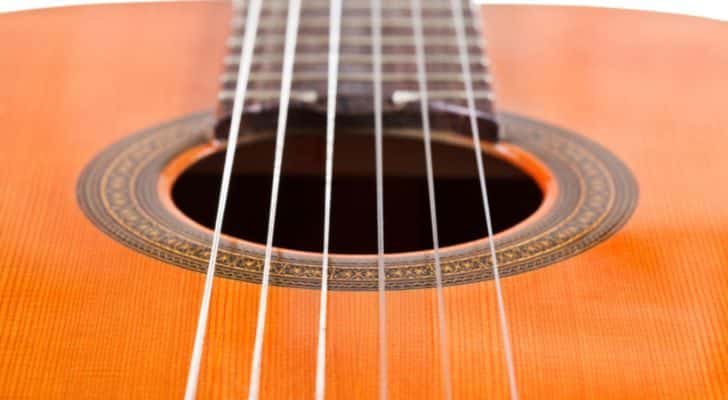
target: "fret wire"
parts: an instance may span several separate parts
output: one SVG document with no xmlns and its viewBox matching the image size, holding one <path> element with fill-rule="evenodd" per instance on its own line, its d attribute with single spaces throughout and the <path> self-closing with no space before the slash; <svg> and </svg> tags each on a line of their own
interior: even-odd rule
<svg viewBox="0 0 728 400">
<path fill-rule="evenodd" d="M 383 29 L 392 28 L 401 28 L 405 29 L 410 27 L 407 17 L 398 17 L 389 17 L 383 25 Z M 313 27 L 320 27 L 327 26 L 328 19 L 320 16 L 310 16 L 301 22 L 301 29 Z M 368 19 L 364 17 L 354 16 L 344 18 L 347 27 L 364 28 L 370 28 Z M 271 18 L 267 19 L 263 18 L 259 25 L 261 29 L 285 28 L 285 21 L 280 18 Z M 443 28 L 454 29 L 451 19 L 441 17 L 441 19 L 431 18 L 427 24 L 427 28 Z M 231 23 L 232 29 L 241 29 L 244 25 L 242 18 L 234 17 Z"/>
<path fill-rule="evenodd" d="M 325 81 L 320 83 L 302 82 L 294 82 L 292 89 L 299 96 L 296 100 L 311 103 L 315 103 L 320 99 L 319 95 L 325 93 Z M 371 90 L 371 82 L 358 81 L 360 82 L 343 81 L 339 80 L 340 86 L 340 94 L 344 96 L 356 96 L 365 97 L 369 95 Z M 384 90 L 391 95 L 396 97 L 395 103 L 403 103 L 402 98 L 407 98 L 409 92 L 416 91 L 417 86 L 417 82 L 408 81 L 406 82 L 384 84 Z M 459 90 L 462 86 L 462 82 L 448 82 L 428 81 L 428 88 L 434 92 L 443 92 Z M 255 92 L 271 90 L 277 89 L 279 81 L 267 81 L 265 82 L 251 82 L 251 91 Z M 476 90 L 487 92 L 491 89 L 488 85 L 482 83 L 472 85 Z M 220 90 L 232 90 L 234 85 L 225 86 Z"/>
<path fill-rule="evenodd" d="M 462 72 L 458 71 L 451 73 L 428 73 L 427 79 L 431 81 L 462 83 Z M 366 72 L 339 73 L 339 81 L 352 82 L 371 82 L 373 74 Z M 294 74 L 294 82 L 307 81 L 313 82 L 320 81 L 326 81 L 327 77 L 325 73 L 302 71 Z M 406 73 L 392 73 L 382 75 L 382 82 L 401 82 L 403 81 L 412 82 L 416 81 L 416 77 Z M 280 74 L 273 72 L 262 72 L 257 74 L 253 74 L 250 79 L 253 82 L 279 81 L 281 78 Z M 224 84 L 233 84 L 236 80 L 236 75 L 233 73 L 225 73 L 220 78 L 220 82 Z M 473 78 L 473 82 L 480 82 L 491 83 L 491 76 L 488 74 L 479 74 Z"/>
<path fill-rule="evenodd" d="M 429 11 L 434 10 L 451 12 L 450 7 L 437 0 L 423 1 L 423 11 Z M 409 9 L 409 2 L 402 0 L 388 0 L 386 4 L 381 8 L 384 16 L 388 10 L 395 9 Z M 287 9 L 287 3 L 272 0 L 268 0 L 268 3 L 264 6 L 266 10 L 280 11 Z M 329 1 L 308 0 L 304 6 L 303 10 L 315 8 L 328 8 L 329 4 Z M 354 4 L 343 6 L 343 10 L 346 11 L 353 9 L 369 10 L 369 8 Z M 238 6 L 233 9 L 239 11 L 244 11 L 246 6 Z"/>
<path fill-rule="evenodd" d="M 415 64 L 415 60 L 413 54 L 382 54 L 382 64 Z M 341 53 L 341 63 L 364 64 L 369 65 L 372 57 L 368 54 L 363 54 Z M 459 66 L 457 60 L 453 60 L 453 55 L 436 54 L 434 55 L 428 55 L 427 65 L 440 64 Z M 318 54 L 297 54 L 296 59 L 297 64 L 321 64 L 321 56 Z M 260 55 L 254 64 L 279 64 L 282 60 L 280 55 Z M 225 66 L 233 66 L 238 65 L 239 61 L 235 56 L 226 56 L 224 62 Z M 487 66 L 485 62 L 480 60 L 480 54 L 471 56 L 478 57 L 476 60 L 471 60 L 471 65 L 476 65 Z"/>
<path fill-rule="evenodd" d="M 382 7 L 382 15 L 384 16 L 387 11 L 394 9 L 410 9 L 409 4 L 405 1 L 393 0 L 389 0 L 387 4 Z M 449 5 L 444 5 L 440 0 L 435 0 L 433 1 L 426 1 L 423 10 L 427 11 L 436 10 L 451 12 Z M 329 5 L 329 1 L 307 0 L 306 4 L 302 8 L 302 12 L 306 10 L 327 8 Z M 287 9 L 287 4 L 275 1 L 276 0 L 271 0 L 264 6 L 264 10 L 281 11 Z M 353 2 L 345 5 L 342 10 L 343 12 L 354 9 L 369 10 L 369 7 L 359 5 L 360 3 Z M 236 11 L 245 11 L 246 7 L 244 5 L 232 7 Z M 469 3 L 469 1 L 463 1 L 463 3 Z"/>
<path fill-rule="evenodd" d="M 342 46 L 350 46 L 354 45 L 371 46 L 371 39 L 366 35 L 349 35 L 341 37 L 341 42 Z M 382 44 L 385 46 L 394 46 L 403 44 L 412 45 L 412 39 L 411 35 L 388 35 L 382 38 Z M 298 43 L 303 46 L 311 46 L 320 45 L 326 41 L 324 35 L 313 34 L 309 34 L 298 38 Z M 258 36 L 257 45 L 283 45 L 282 35 L 276 35 L 267 34 Z M 427 46 L 457 46 L 452 39 L 439 36 L 434 36 L 428 39 Z M 229 48 L 234 49 L 239 48 L 242 42 L 242 37 L 238 35 L 229 37 L 227 44 Z M 469 46 L 484 48 L 487 42 L 479 40 L 477 37 L 470 37 L 468 41 Z"/>
<path fill-rule="evenodd" d="M 354 35 L 368 35 L 370 28 L 369 26 L 356 26 L 348 24 L 342 28 L 342 35 L 346 37 Z M 453 27 L 448 27 L 428 26 L 423 34 L 427 37 L 449 35 L 454 35 Z M 326 30 L 325 26 L 305 26 L 301 28 L 300 36 L 319 36 L 323 41 Z M 385 36 L 406 36 L 409 27 L 402 25 L 388 25 L 383 27 Z M 260 32 L 261 36 L 266 36 L 275 35 L 280 36 L 284 34 L 285 26 L 266 26 L 261 28 Z M 480 34 L 472 28 L 467 31 L 468 37 L 476 37 Z M 234 28 L 231 34 L 235 36 L 241 34 L 242 28 Z"/>
<path fill-rule="evenodd" d="M 431 100 L 466 100 L 466 94 L 461 90 L 428 90 L 428 98 Z M 260 90 L 250 89 L 247 98 L 260 101 L 275 100 L 280 98 L 280 92 L 276 90 Z M 474 99 L 483 99 L 492 101 L 493 96 L 491 91 L 474 91 Z M 234 96 L 234 92 L 231 90 L 221 90 L 218 96 L 219 100 L 224 101 L 232 100 Z M 292 99 L 298 94 L 310 92 L 306 90 L 302 91 L 298 91 L 298 93 L 294 90 L 291 95 Z"/>
<path fill-rule="evenodd" d="M 386 54 L 414 54 L 414 45 L 400 42 L 383 46 L 383 52 Z M 426 46 L 427 50 L 433 53 L 452 54 L 457 54 L 458 50 L 456 44 L 443 42 L 439 44 L 434 44 Z M 310 53 L 314 53 L 318 54 L 326 50 L 326 42 L 318 43 L 305 43 L 298 46 L 297 52 L 301 54 Z M 342 45 L 342 53 L 354 54 L 369 53 L 372 46 L 363 42 L 359 44 L 346 44 Z M 271 53 L 277 53 L 283 50 L 283 44 L 275 41 L 271 41 L 266 43 L 260 43 L 256 46 L 256 50 L 260 52 Z M 473 44 L 468 46 L 468 50 L 472 53 L 482 53 L 483 48 L 479 45 Z M 232 52 L 239 52 L 240 46 L 234 45 L 227 48 Z"/>
<path fill-rule="evenodd" d="M 409 10 L 404 8 L 388 8 L 383 15 L 384 19 L 395 17 L 409 16 Z M 361 7 L 351 7 L 347 9 L 343 18 L 367 16 L 368 9 Z M 313 7 L 302 11 L 306 18 L 313 16 L 321 16 L 325 14 L 326 10 Z M 428 17 L 436 17 L 434 18 L 447 17 L 450 13 L 442 9 L 428 9 Z M 272 16 L 273 14 L 264 13 L 264 17 Z M 471 19 L 471 15 L 468 12 L 467 17 Z"/>
</svg>

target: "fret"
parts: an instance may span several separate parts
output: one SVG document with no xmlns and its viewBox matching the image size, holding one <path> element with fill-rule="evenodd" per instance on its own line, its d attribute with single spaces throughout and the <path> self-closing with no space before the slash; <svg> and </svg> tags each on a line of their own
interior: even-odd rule
<svg viewBox="0 0 728 400">
<path fill-rule="evenodd" d="M 370 18 L 367 16 L 354 16 L 342 18 L 342 23 L 349 28 L 370 28 Z M 324 27 L 326 30 L 330 19 L 327 14 L 320 16 L 311 16 L 301 21 L 300 28 L 315 27 Z M 383 20 L 383 28 L 401 28 L 412 29 L 410 17 L 391 17 Z M 259 25 L 259 29 L 267 30 L 280 29 L 285 28 L 286 21 L 280 18 L 274 18 L 261 19 Z M 427 24 L 427 28 L 450 29 L 454 30 L 452 18 L 448 17 L 441 18 L 432 18 Z M 244 17 L 235 17 L 232 22 L 231 25 L 234 30 L 239 31 L 244 27 Z M 475 28 L 471 27 L 472 31 Z"/>
<path fill-rule="evenodd" d="M 422 1 L 423 14 L 435 10 L 451 12 L 449 2 L 440 0 Z M 382 10 L 384 14 L 387 10 L 396 9 L 405 9 L 409 10 L 410 6 L 409 2 L 405 0 L 388 0 L 383 6 Z M 326 0 L 306 0 L 303 4 L 303 10 L 308 9 L 320 9 L 327 10 L 330 6 L 330 1 Z M 283 12 L 287 11 L 288 5 L 288 1 L 282 1 L 268 0 L 264 6 L 264 10 L 269 10 Z M 348 3 L 344 3 L 343 10 L 358 9 L 370 13 L 368 3 L 359 1 Z M 246 5 L 235 4 L 233 8 L 237 13 L 246 12 Z M 463 10 L 470 11 L 470 0 L 463 0 L 462 2 L 465 6 Z"/>
<path fill-rule="evenodd" d="M 383 21 L 391 17 L 410 17 L 410 12 L 409 8 L 403 7 L 399 8 L 386 8 L 382 10 L 382 17 Z M 355 17 L 371 17 L 370 9 L 363 7 L 351 7 L 344 9 L 342 18 Z M 431 9 L 427 10 L 427 18 L 452 18 L 451 10 L 448 8 L 439 8 L 437 9 Z M 302 10 L 302 17 L 304 18 L 328 15 L 329 11 L 325 8 L 311 8 Z M 274 16 L 277 14 L 273 12 L 263 12 L 263 17 Z M 464 10 L 464 16 L 469 19 L 472 15 L 469 10 Z"/>
<path fill-rule="evenodd" d="M 294 81 L 326 82 L 328 76 L 324 73 L 319 73 L 311 71 L 301 71 L 294 74 Z M 339 74 L 339 81 L 362 82 L 372 82 L 373 78 L 371 72 L 350 72 Z M 462 76 L 461 72 L 449 73 L 427 73 L 428 80 L 445 82 L 462 83 Z M 411 74 L 405 73 L 391 73 L 382 75 L 383 82 L 408 82 L 415 81 L 416 77 Z M 279 72 L 263 72 L 251 75 L 251 82 L 263 82 L 268 81 L 279 82 L 281 77 Z M 233 86 L 238 78 L 236 73 L 224 73 L 220 78 L 220 82 L 226 86 Z M 491 78 L 489 74 L 480 74 L 474 77 L 474 81 L 481 81 L 490 84 Z"/>
<path fill-rule="evenodd" d="M 371 58 L 371 54 L 345 53 L 341 53 L 340 58 L 341 64 L 350 64 L 369 65 Z M 414 54 L 382 54 L 382 64 L 414 64 Z M 459 66 L 458 60 L 454 58 L 458 53 L 453 54 L 427 54 L 427 61 L 428 65 L 439 64 L 447 64 Z M 320 64 L 325 63 L 320 54 L 310 54 L 304 53 L 295 55 L 295 64 Z M 254 59 L 254 64 L 270 64 L 279 65 L 282 61 L 282 54 L 263 54 Z M 224 60 L 225 66 L 237 66 L 240 58 L 236 55 L 227 55 Z M 486 66 L 486 61 L 481 54 L 471 54 L 471 62 L 475 65 Z"/>
<path fill-rule="evenodd" d="M 457 55 L 459 50 L 454 44 L 433 44 L 429 43 L 425 45 L 426 53 L 443 54 L 450 54 Z M 299 43 L 296 50 L 297 54 L 310 53 L 314 53 L 318 54 L 328 51 L 328 45 L 324 43 L 311 44 L 307 43 Z M 392 53 L 398 53 L 415 54 L 414 44 L 401 44 L 383 45 L 382 50 L 383 54 Z M 371 54 L 371 44 L 361 45 L 341 44 L 340 49 L 341 53 Z M 272 41 L 267 43 L 261 43 L 256 46 L 256 52 L 279 53 L 283 51 L 283 45 Z M 471 54 L 482 54 L 482 49 L 476 45 L 471 45 L 468 49 Z M 240 46 L 229 47 L 231 53 L 239 54 Z"/>
<path fill-rule="evenodd" d="M 298 38 L 296 43 L 300 46 L 319 46 L 323 49 L 327 47 L 328 35 L 306 35 Z M 413 38 L 411 34 L 409 35 L 391 35 L 382 38 L 383 47 L 392 46 L 413 46 Z M 343 36 L 341 39 L 341 46 L 367 46 L 366 51 L 368 52 L 371 45 L 371 39 L 370 35 L 360 35 L 356 36 Z M 434 36 L 426 38 L 426 47 L 435 46 L 451 47 L 455 48 L 457 46 L 452 37 Z M 265 46 L 270 45 L 279 46 L 283 49 L 283 35 L 264 35 L 257 38 L 256 46 Z M 232 50 L 239 50 L 242 43 L 242 36 L 231 36 L 228 40 L 228 48 Z M 477 37 L 468 37 L 468 46 L 481 48 L 485 45 L 484 41 L 480 41 Z"/>
<path fill-rule="evenodd" d="M 431 100 L 464 100 L 467 94 L 462 90 L 428 90 L 428 98 Z M 267 101 L 276 100 L 280 98 L 280 90 L 256 89 L 249 89 L 247 96 L 248 100 Z M 413 102 L 418 100 L 419 96 L 416 91 L 394 91 L 390 100 L 393 104 L 403 104 Z M 299 90 L 291 92 L 291 99 L 308 103 L 312 103 L 318 101 L 318 96 L 315 91 L 309 90 Z M 218 96 L 220 101 L 233 101 L 235 93 L 235 90 L 221 90 Z M 492 101 L 493 95 L 491 91 L 478 90 L 474 92 L 475 99 L 482 99 Z"/>
<path fill-rule="evenodd" d="M 422 1 L 423 12 L 428 12 L 434 10 L 439 10 L 451 12 L 449 2 L 439 0 L 434 1 Z M 399 0 L 390 0 L 383 5 L 382 12 L 392 9 L 409 9 L 411 4 L 407 1 Z M 327 10 L 330 5 L 330 1 L 312 0 L 307 0 L 304 4 L 303 9 L 323 9 Z M 264 5 L 265 10 L 283 11 L 287 11 L 288 2 L 284 2 L 271 0 Z M 360 2 L 345 3 L 343 8 L 344 10 L 359 9 L 370 13 L 368 3 L 359 1 Z M 470 9 L 470 0 L 466 0 L 462 3 L 469 5 L 462 9 L 465 11 Z M 237 12 L 245 11 L 245 6 L 241 7 L 233 7 Z"/>
<path fill-rule="evenodd" d="M 412 36 L 412 26 L 400 25 L 385 25 L 382 26 L 383 34 L 387 36 Z M 424 28 L 424 34 L 426 37 L 435 36 L 441 36 L 448 35 L 455 41 L 455 33 L 453 27 L 432 25 Z M 329 29 L 325 26 L 317 26 L 301 25 L 299 32 L 300 36 L 313 35 L 327 37 Z M 342 38 L 348 35 L 370 35 L 370 27 L 367 25 L 353 26 L 355 25 L 346 25 L 341 27 Z M 262 36 L 273 35 L 285 35 L 285 26 L 274 25 L 271 27 L 261 26 L 258 33 Z M 470 37 L 476 37 L 481 34 L 473 27 L 466 29 L 466 35 Z M 243 31 L 240 27 L 233 30 L 233 35 L 242 36 Z"/>
<path fill-rule="evenodd" d="M 339 81 L 339 95 L 345 97 L 359 95 L 365 95 L 372 91 L 372 81 Z M 319 93 L 323 96 L 326 92 L 326 81 L 302 81 L 298 80 L 293 82 L 292 89 L 302 91 L 313 91 Z M 385 93 L 400 91 L 405 91 L 410 92 L 418 90 L 417 82 L 408 79 L 408 81 L 392 82 L 383 83 L 383 89 Z M 450 81 L 429 81 L 428 89 L 434 91 L 443 91 L 447 90 L 460 91 L 464 90 L 464 85 L 462 80 Z M 250 90 L 280 90 L 280 81 L 271 80 L 267 81 L 254 80 L 249 83 Z M 486 91 L 490 90 L 490 86 L 484 81 L 473 82 L 473 87 L 477 90 L 482 90 Z M 222 90 L 233 90 L 235 87 L 235 82 L 230 82 L 222 86 Z"/>
</svg>

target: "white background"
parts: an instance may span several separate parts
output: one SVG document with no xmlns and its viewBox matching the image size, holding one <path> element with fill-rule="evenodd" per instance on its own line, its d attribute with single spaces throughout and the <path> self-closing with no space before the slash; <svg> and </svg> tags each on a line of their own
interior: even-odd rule
<svg viewBox="0 0 728 400">
<path fill-rule="evenodd" d="M 728 0 L 474 0 L 479 2 L 495 4 L 500 3 L 539 4 L 559 4 L 585 6 L 598 6 L 620 8 L 650 10 L 699 16 L 728 21 Z M 108 2 L 128 2 L 124 0 L 0 0 L 0 12 L 14 11 L 27 9 L 76 4 Z M 138 1 L 151 1 L 149 0 L 134 0 Z"/>
</svg>

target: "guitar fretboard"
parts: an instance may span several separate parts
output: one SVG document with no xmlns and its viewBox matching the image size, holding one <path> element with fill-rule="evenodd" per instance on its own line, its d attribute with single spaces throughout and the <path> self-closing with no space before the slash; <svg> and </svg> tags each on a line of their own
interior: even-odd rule
<svg viewBox="0 0 728 400">
<path fill-rule="evenodd" d="M 423 0 L 422 9 L 428 90 L 433 128 L 469 132 L 467 121 L 456 116 L 467 116 L 466 98 L 452 13 L 448 0 Z M 419 106 L 414 41 L 409 0 L 390 0 L 384 2 L 382 10 L 382 71 L 385 121 L 390 126 L 404 126 L 417 122 Z M 369 124 L 373 107 L 371 11 L 367 0 L 344 1 L 342 14 L 337 117 Z M 268 129 L 276 118 L 263 119 L 274 113 L 278 105 L 288 2 L 284 0 L 270 0 L 263 2 L 246 101 L 246 109 L 262 110 L 257 118 L 245 117 L 243 132 Z M 329 2 L 318 0 L 303 1 L 297 41 L 291 99 L 291 108 L 325 114 L 328 59 Z M 492 91 L 478 25 L 468 0 L 463 0 L 463 10 L 475 101 L 481 122 L 483 138 L 494 140 L 497 134 L 493 113 Z M 235 9 L 231 36 L 228 41 L 229 54 L 224 61 L 218 112 L 221 121 L 229 121 L 234 96 L 246 11 L 245 6 Z M 315 114 L 303 118 L 307 123 L 316 120 Z M 221 125 L 220 136 L 226 136 L 227 130 Z"/>
</svg>

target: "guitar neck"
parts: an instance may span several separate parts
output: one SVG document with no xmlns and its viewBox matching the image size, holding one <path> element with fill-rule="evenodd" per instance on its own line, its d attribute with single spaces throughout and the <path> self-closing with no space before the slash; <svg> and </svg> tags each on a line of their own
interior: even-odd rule
<svg viewBox="0 0 728 400">
<path fill-rule="evenodd" d="M 466 94 L 455 28 L 449 1 L 426 1 L 422 3 L 423 32 L 429 105 L 432 128 L 470 134 Z M 420 111 L 414 36 L 409 0 L 384 1 L 382 12 L 382 85 L 384 121 L 387 127 L 419 127 Z M 373 83 L 371 11 L 368 0 L 345 1 L 342 11 L 337 109 L 337 117 L 350 124 L 370 126 L 373 109 Z M 291 98 L 291 120 L 305 124 L 323 124 L 325 113 L 329 42 L 329 1 L 313 0 L 303 2 L 297 40 Z M 272 129 L 275 123 L 279 97 L 288 1 L 264 1 L 259 23 L 246 100 L 246 111 L 241 128 L 242 134 Z M 477 20 L 468 0 L 464 0 L 462 6 L 474 98 L 482 137 L 487 140 L 496 140 L 498 131 L 494 116 L 491 85 Z M 219 96 L 217 136 L 223 140 L 227 135 L 234 97 L 247 8 L 242 6 L 235 9 Z"/>
</svg>

